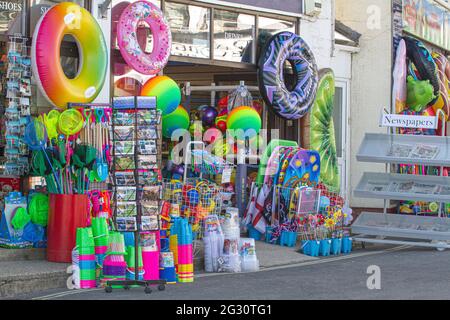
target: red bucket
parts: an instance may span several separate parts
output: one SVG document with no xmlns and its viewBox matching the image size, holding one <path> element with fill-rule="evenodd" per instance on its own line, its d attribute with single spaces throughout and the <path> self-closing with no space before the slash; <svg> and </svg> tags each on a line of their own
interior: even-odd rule
<svg viewBox="0 0 450 320">
<path fill-rule="evenodd" d="M 89 207 L 88 195 L 76 195 L 50 194 L 49 199 L 49 210 L 47 236 L 47 260 L 51 262 L 72 263 L 72 250 L 76 244 L 76 230 L 80 227 L 87 227 L 88 223 Z"/>
</svg>

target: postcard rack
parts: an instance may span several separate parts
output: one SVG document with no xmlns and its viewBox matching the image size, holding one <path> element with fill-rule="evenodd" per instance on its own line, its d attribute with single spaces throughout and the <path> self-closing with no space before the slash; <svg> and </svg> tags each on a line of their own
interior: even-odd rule
<svg viewBox="0 0 450 320">
<path fill-rule="evenodd" d="M 394 134 L 395 125 L 389 125 L 387 134 L 366 134 L 356 157 L 359 162 L 385 163 L 386 173 L 365 173 L 354 191 L 355 197 L 379 199 L 384 199 L 384 206 L 383 213 L 362 212 L 352 226 L 352 232 L 357 235 L 354 240 L 363 242 L 428 247 L 432 247 L 442 250 L 450 248 L 450 221 L 448 217 L 450 213 L 450 178 L 443 176 L 443 167 L 450 165 L 450 137 L 441 136 L 415 136 Z M 431 203 L 438 211 L 438 217 L 428 216 L 393 214 L 386 213 L 390 200 L 405 200 Z M 403 174 L 391 173 L 391 165 L 401 166 L 412 164 L 425 168 L 429 166 L 440 166 L 440 176 Z M 445 126 L 445 118 L 442 112 L 438 112 L 435 119 L 428 117 L 437 130 L 440 119 Z M 395 117 L 399 121 L 402 116 L 406 121 L 408 116 L 394 115 L 384 112 L 383 117 Z M 413 128 L 421 128 L 419 125 Z"/>
<path fill-rule="evenodd" d="M 113 177 L 112 181 L 114 209 L 113 214 L 116 230 L 120 232 L 133 232 L 135 256 L 134 267 L 134 279 L 107 281 L 105 291 L 111 293 L 113 287 L 122 287 L 126 289 L 136 286 L 145 287 L 145 293 L 152 293 L 151 286 L 156 284 L 160 291 L 165 290 L 166 280 L 144 280 L 139 269 L 139 248 L 146 240 L 148 235 L 154 235 L 160 232 L 160 223 L 159 219 L 162 179 L 161 172 L 161 160 L 158 156 L 158 150 L 161 146 L 161 112 L 156 109 L 156 97 L 121 97 L 113 99 L 113 118 L 112 125 L 113 147 Z M 156 246 L 158 237 L 154 236 L 152 245 Z"/>
</svg>

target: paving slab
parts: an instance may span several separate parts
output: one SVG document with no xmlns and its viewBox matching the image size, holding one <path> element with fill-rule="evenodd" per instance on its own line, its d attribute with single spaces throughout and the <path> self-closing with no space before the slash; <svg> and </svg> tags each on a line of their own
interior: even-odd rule
<svg viewBox="0 0 450 320">
<path fill-rule="evenodd" d="M 317 260 L 318 258 L 307 256 L 299 253 L 299 246 L 293 247 L 293 248 L 270 244 L 260 241 L 256 241 L 256 252 L 261 268 L 266 268 L 301 263 L 309 261 Z"/>
<path fill-rule="evenodd" d="M 66 282 L 69 276 L 66 272 L 68 264 L 51 263 L 44 260 L 32 260 L 28 261 L 6 261 L 0 262 L 0 298 L 8 297 L 20 294 L 28 293 L 56 288 L 62 288 L 66 287 Z"/>
<path fill-rule="evenodd" d="M 10 249 L 0 248 L 0 262 L 7 261 L 13 261 L 36 260 L 45 260 L 46 254 L 46 249 L 37 248 L 17 249 Z"/>
</svg>

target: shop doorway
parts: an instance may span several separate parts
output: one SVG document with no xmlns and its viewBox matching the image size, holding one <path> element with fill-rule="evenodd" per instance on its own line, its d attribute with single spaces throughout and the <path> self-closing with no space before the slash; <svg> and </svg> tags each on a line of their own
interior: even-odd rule
<svg viewBox="0 0 450 320">
<path fill-rule="evenodd" d="M 350 155 L 349 148 L 349 130 L 348 121 L 349 91 L 349 81 L 344 79 L 336 79 L 335 99 L 333 117 L 335 130 L 336 148 L 341 185 L 340 186 L 341 193 L 345 193 L 348 189 L 349 181 L 348 173 L 349 155 Z"/>
</svg>

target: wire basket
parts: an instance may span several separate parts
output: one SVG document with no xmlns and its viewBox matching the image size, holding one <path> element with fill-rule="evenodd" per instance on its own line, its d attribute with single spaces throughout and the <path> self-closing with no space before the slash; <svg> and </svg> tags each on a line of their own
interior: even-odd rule
<svg viewBox="0 0 450 320">
<path fill-rule="evenodd" d="M 196 178 L 189 178 L 184 182 L 172 180 L 173 181 L 163 180 L 162 199 L 170 204 L 170 216 L 175 217 L 180 216 L 188 219 L 192 227 L 193 234 L 194 256 L 198 255 L 201 241 L 205 232 L 205 218 L 210 215 L 219 215 L 222 210 L 223 199 L 227 194 L 223 188 L 212 182 L 204 179 Z"/>
</svg>

